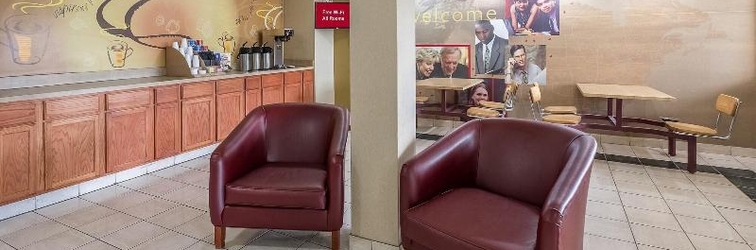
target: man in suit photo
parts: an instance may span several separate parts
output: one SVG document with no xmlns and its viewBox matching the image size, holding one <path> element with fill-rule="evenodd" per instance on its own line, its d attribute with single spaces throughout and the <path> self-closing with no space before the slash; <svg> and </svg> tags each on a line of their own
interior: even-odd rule
<svg viewBox="0 0 756 250">
<path fill-rule="evenodd" d="M 475 46 L 475 74 L 504 74 L 504 70 L 507 63 L 506 51 L 508 50 L 508 39 L 506 39 L 494 34 L 495 29 L 490 20 L 480 20 L 475 22 L 475 36 L 479 41 Z M 503 101 L 504 84 L 503 80 L 496 80 L 492 86 L 493 92 L 493 100 L 498 101 Z"/>
</svg>

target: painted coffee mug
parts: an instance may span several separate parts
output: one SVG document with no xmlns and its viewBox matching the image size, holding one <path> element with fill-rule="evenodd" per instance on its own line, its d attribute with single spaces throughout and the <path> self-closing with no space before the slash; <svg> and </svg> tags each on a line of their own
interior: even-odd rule
<svg viewBox="0 0 756 250">
<path fill-rule="evenodd" d="M 32 15 L 17 15 L 6 18 L 4 24 L 4 28 L 0 28 L 7 36 L 7 44 L 0 41 L 0 44 L 6 45 L 11 51 L 13 57 L 13 61 L 17 64 L 26 65 L 31 65 L 40 62 L 44 55 L 46 50 L 46 45 L 49 38 L 49 25 L 41 22 L 39 18 Z"/>
<path fill-rule="evenodd" d="M 126 65 L 126 60 L 133 52 L 133 48 L 129 47 L 128 43 L 118 40 L 113 40 L 107 48 L 108 50 L 108 56 L 112 67 L 117 68 L 122 68 Z"/>
</svg>

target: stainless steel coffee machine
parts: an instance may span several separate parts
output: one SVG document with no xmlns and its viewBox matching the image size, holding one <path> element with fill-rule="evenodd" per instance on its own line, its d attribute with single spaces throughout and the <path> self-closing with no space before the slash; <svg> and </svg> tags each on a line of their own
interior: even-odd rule
<svg viewBox="0 0 756 250">
<path fill-rule="evenodd" d="M 284 43 L 290 40 L 293 35 L 293 28 L 285 28 L 283 29 L 279 29 L 263 30 L 263 42 L 267 42 L 269 44 L 274 44 L 273 51 L 274 57 L 273 68 L 286 68 L 286 65 L 284 63 Z"/>
</svg>

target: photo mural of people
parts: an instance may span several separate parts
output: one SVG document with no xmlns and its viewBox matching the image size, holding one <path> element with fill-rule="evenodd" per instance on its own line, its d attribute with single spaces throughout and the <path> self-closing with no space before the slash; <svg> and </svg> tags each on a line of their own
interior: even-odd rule
<svg viewBox="0 0 756 250">
<path fill-rule="evenodd" d="M 469 54 L 466 47 L 449 47 L 444 47 L 440 49 L 440 59 L 438 63 L 436 63 L 431 77 L 438 78 L 470 78 L 470 72 L 466 58 L 468 58 L 467 54 Z M 463 50 L 465 51 L 463 55 Z"/>
<path fill-rule="evenodd" d="M 416 48 L 416 80 L 422 80 L 430 78 L 434 70 L 436 62 L 437 63 L 439 58 L 439 54 L 438 50 L 431 48 Z"/>
<path fill-rule="evenodd" d="M 559 35 L 560 29 L 559 5 L 558 0 L 507 0 L 506 8 L 508 11 L 506 14 L 509 27 L 515 35 L 543 34 L 546 35 Z"/>
</svg>

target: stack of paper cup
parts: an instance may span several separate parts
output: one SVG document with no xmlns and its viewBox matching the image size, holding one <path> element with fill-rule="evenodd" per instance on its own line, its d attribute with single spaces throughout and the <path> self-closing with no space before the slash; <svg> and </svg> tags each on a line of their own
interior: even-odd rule
<svg viewBox="0 0 756 250">
<path fill-rule="evenodd" d="M 193 51 L 190 50 L 190 52 L 185 54 L 184 54 L 186 62 L 187 62 L 187 65 L 191 67 L 192 65 L 193 55 Z"/>
<path fill-rule="evenodd" d="M 193 55 L 193 57 L 191 63 L 191 67 L 197 67 L 197 69 L 200 65 L 199 58 L 200 60 L 199 55 Z"/>
</svg>

